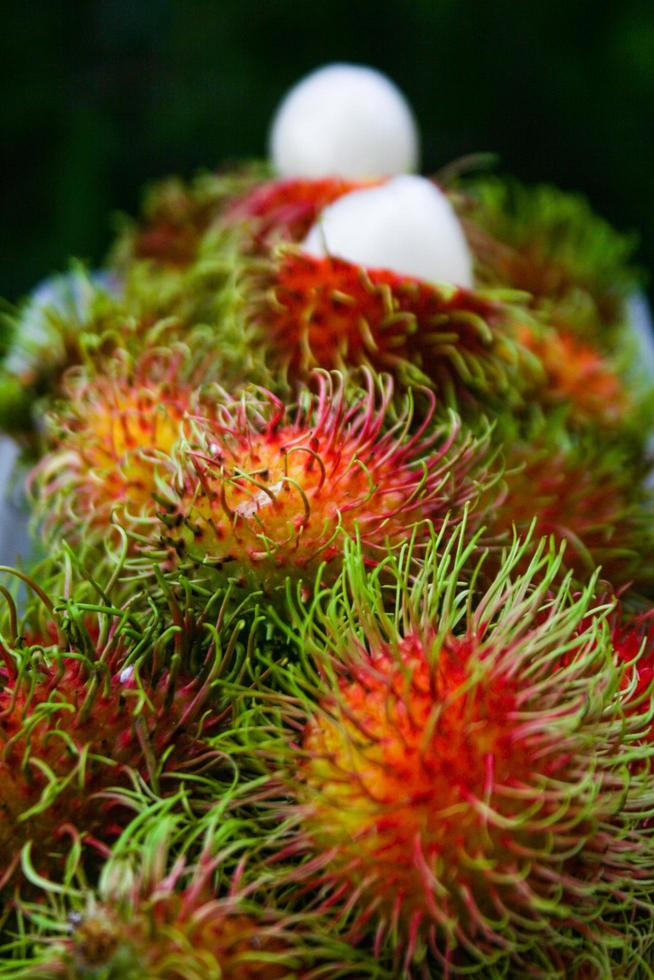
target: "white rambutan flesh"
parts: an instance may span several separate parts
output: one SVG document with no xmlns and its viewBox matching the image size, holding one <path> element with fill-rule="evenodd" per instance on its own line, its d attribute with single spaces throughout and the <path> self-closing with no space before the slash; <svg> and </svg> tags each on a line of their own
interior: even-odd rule
<svg viewBox="0 0 654 980">
<path fill-rule="evenodd" d="M 472 258 L 460 223 L 446 195 L 429 179 L 413 175 L 398 175 L 381 185 L 350 192 L 327 207 L 307 235 L 302 245 L 302 250 L 315 257 L 334 256 L 368 268 L 387 269 L 399 274 L 434 282 L 450 283 L 469 288 L 473 285 Z"/>
<path fill-rule="evenodd" d="M 418 166 L 419 142 L 416 124 L 409 105 L 400 91 L 385 75 L 369 67 L 347 64 L 332 64 L 316 70 L 298 82 L 285 96 L 275 114 L 270 132 L 270 154 L 274 168 L 282 176 L 318 177 L 336 175 L 344 177 L 374 177 L 413 171 Z"/>
</svg>

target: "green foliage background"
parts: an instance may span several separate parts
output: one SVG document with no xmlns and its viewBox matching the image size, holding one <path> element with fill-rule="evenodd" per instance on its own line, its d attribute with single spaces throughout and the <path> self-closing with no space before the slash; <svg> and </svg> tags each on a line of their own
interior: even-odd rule
<svg viewBox="0 0 654 980">
<path fill-rule="evenodd" d="M 593 0 L 406 0 L 92 0 L 39 0 L 4 5 L 0 38 L 0 127 L 5 164 L 1 199 L 0 294 L 15 299 L 46 274 L 64 265 L 71 252 L 97 263 L 108 246 L 116 209 L 134 210 L 144 181 L 172 172 L 188 173 L 229 159 L 264 154 L 270 116 L 286 88 L 310 68 L 335 59 L 369 63 L 388 72 L 408 95 L 423 128 L 423 169 L 430 171 L 455 157 L 477 150 L 496 150 L 505 168 L 530 181 L 543 180 L 586 192 L 594 206 L 620 228 L 636 228 L 642 236 L 641 260 L 645 268 L 654 266 L 654 7 L 652 0 L 620 0 L 601 4 Z"/>
</svg>

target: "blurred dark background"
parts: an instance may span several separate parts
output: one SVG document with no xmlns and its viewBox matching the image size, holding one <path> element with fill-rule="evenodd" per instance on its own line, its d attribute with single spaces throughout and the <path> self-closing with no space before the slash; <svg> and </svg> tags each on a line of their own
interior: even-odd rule
<svg viewBox="0 0 654 980">
<path fill-rule="evenodd" d="M 620 228 L 641 232 L 640 259 L 646 270 L 654 267 L 654 0 L 544 0 L 481 2 L 461 0 L 136 0 L 37 0 L 2 5 L 0 127 L 4 157 L 0 258 L 0 294 L 14 300 L 74 253 L 97 264 L 109 245 L 116 210 L 135 211 L 144 182 L 175 171 L 187 175 L 225 160 L 265 154 L 267 127 L 278 100 L 295 80 L 311 69 L 334 59 L 367 63 L 386 71 L 405 92 L 422 125 L 424 170 L 433 170 L 455 157 L 479 150 L 496 150 L 504 168 L 529 181 L 542 180 L 584 191 L 595 207 Z"/>
</svg>

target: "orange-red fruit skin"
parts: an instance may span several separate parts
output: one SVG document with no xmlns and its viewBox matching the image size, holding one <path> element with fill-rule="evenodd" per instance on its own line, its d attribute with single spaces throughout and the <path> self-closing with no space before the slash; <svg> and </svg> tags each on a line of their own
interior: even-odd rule
<svg viewBox="0 0 654 980">
<path fill-rule="evenodd" d="M 278 240 L 301 242 L 324 208 L 346 193 L 369 186 L 374 186 L 375 181 L 357 181 L 334 177 L 316 179 L 293 178 L 264 182 L 245 195 L 235 200 L 226 210 L 227 221 L 249 221 L 253 227 L 255 243 L 261 247 Z"/>
<path fill-rule="evenodd" d="M 258 311 L 264 338 L 276 358 L 287 364 L 291 376 L 304 373 L 315 365 L 328 369 L 369 364 L 377 370 L 395 371 L 402 363 L 411 363 L 433 382 L 452 380 L 461 371 L 454 350 L 460 348 L 470 357 L 483 356 L 492 344 L 488 324 L 502 323 L 502 311 L 497 303 L 462 288 L 438 286 L 381 269 L 363 269 L 342 259 L 331 257 L 320 259 L 302 254 L 290 253 L 283 256 L 276 271 L 269 297 Z"/>
<path fill-rule="evenodd" d="M 123 682 L 119 675 L 91 677 L 79 660 L 69 658 L 60 666 L 38 670 L 32 680 L 4 675 L 0 701 L 0 725 L 3 737 L 3 751 L 0 761 L 0 866 L 7 877 L 24 844 L 32 844 L 32 862 L 43 873 L 59 867 L 74 837 L 109 843 L 129 814 L 96 794 L 113 787 L 130 786 L 130 770 L 149 780 L 151 765 L 158 767 L 170 752 L 170 768 L 181 762 L 189 763 L 206 748 L 191 705 L 199 690 L 194 682 L 179 684 L 171 698 L 165 675 L 153 689 L 145 689 L 146 699 L 129 678 Z M 38 807 L 51 793 L 49 805 Z M 206 720 L 207 731 L 216 720 Z M 50 774 L 57 781 L 50 787 Z"/>
</svg>

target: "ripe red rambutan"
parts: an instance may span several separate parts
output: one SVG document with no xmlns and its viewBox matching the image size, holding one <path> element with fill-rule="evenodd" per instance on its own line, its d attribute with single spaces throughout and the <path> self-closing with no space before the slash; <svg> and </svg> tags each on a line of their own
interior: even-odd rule
<svg viewBox="0 0 654 980">
<path fill-rule="evenodd" d="M 434 537 L 421 572 L 407 585 L 407 554 L 390 556 L 384 570 L 397 581 L 397 589 L 367 571 L 356 544 L 348 545 L 343 576 L 330 596 L 318 597 L 308 614 L 298 611 L 293 630 L 299 644 L 315 657 L 318 675 L 307 701 L 300 764 L 295 753 L 287 776 L 298 800 L 299 837 L 284 854 L 306 854 L 306 867 L 291 870 L 324 909 L 336 909 L 349 923 L 353 940 L 369 932 L 381 956 L 386 947 L 404 957 L 405 972 L 413 961 L 445 972 L 553 976 L 562 963 L 594 953 L 596 962 L 609 964 L 612 945 L 628 948 L 629 914 L 651 903 L 649 883 L 654 855 L 654 835 L 643 818 L 649 806 L 648 767 L 628 775 L 627 760 L 652 754 L 641 738 L 650 723 L 648 710 L 624 711 L 630 690 L 621 686 L 604 607 L 591 606 L 595 581 L 575 597 L 566 583 L 556 588 L 561 560 L 541 542 L 525 576 L 518 573 L 526 549 L 517 542 L 487 593 L 472 597 L 462 581 L 467 553 L 458 529 L 445 547 Z"/>
<path fill-rule="evenodd" d="M 316 258 L 294 251 L 282 250 L 273 263 L 270 279 L 252 300 L 251 319 L 256 336 L 269 352 L 272 365 L 286 368 L 292 378 L 305 376 L 313 367 L 344 369 L 366 364 L 379 371 L 390 371 L 405 383 L 412 381 L 434 386 L 446 393 L 470 389 L 486 394 L 517 398 L 518 388 L 538 362 L 516 342 L 516 324 L 520 318 L 507 293 L 483 293 L 407 277 L 382 269 L 365 269 L 336 257 Z"/>
<path fill-rule="evenodd" d="M 46 419 L 46 443 L 50 449 L 31 474 L 31 484 L 35 493 L 37 508 L 47 537 L 87 543 L 105 540 L 114 519 L 127 529 L 146 526 L 148 521 L 156 523 L 157 505 L 154 498 L 163 469 L 162 460 L 167 458 L 184 434 L 186 416 L 202 406 L 202 394 L 192 376 L 185 376 L 183 351 L 174 349 L 165 355 L 156 350 L 141 356 L 133 366 L 116 359 L 106 374 L 89 376 L 83 371 L 68 376 L 64 399 L 58 403 Z"/>
<path fill-rule="evenodd" d="M 204 236 L 214 223 L 219 220 L 234 199 L 239 199 L 247 189 L 251 187 L 259 175 L 246 169 L 229 174 L 205 174 L 186 184 L 177 178 L 169 178 L 151 186 L 144 199 L 140 221 L 126 227 L 114 250 L 114 264 L 125 272 L 133 262 L 145 261 L 159 268 L 171 270 L 184 270 L 195 261 Z"/>
<path fill-rule="evenodd" d="M 140 671 L 142 657 L 125 667 L 126 658 L 148 639 L 148 629 L 143 625 L 137 633 L 119 610 L 109 630 L 75 625 L 76 638 L 67 640 L 58 625 L 56 645 L 49 634 L 33 645 L 18 644 L 14 651 L 4 650 L 0 681 L 0 887 L 8 883 L 20 862 L 42 875 L 61 870 L 80 843 L 88 843 L 102 851 L 127 821 L 131 806 L 114 788 L 131 789 L 140 782 L 148 786 L 150 792 L 163 795 L 178 787 L 187 773 L 195 774 L 210 769 L 215 755 L 205 739 L 216 732 L 226 707 L 219 709 L 208 700 L 211 683 L 210 661 L 186 677 L 178 664 L 174 670 Z"/>
<path fill-rule="evenodd" d="M 409 539 L 413 525 L 428 518 L 439 527 L 448 513 L 459 514 L 480 495 L 489 440 L 460 435 L 459 420 L 451 414 L 439 425 L 433 419 L 435 403 L 432 397 L 419 427 L 411 434 L 413 404 L 409 396 L 400 415 L 390 415 L 393 389 L 390 377 L 379 380 L 381 394 L 378 398 L 372 377 L 367 375 L 367 390 L 347 394 L 339 377 L 317 373 L 317 397 L 307 393 L 297 406 L 287 407 L 270 393 L 255 394 L 248 400 L 227 399 L 210 419 L 193 418 L 193 432 L 171 462 L 174 474 L 168 482 L 167 507 L 160 513 L 166 528 L 165 540 L 184 558 L 229 571 L 234 578 L 264 588 L 282 584 L 286 577 L 313 576 L 321 563 L 338 570 L 332 563 L 342 554 L 344 534 L 360 536 L 370 562 L 387 543 Z"/>
<path fill-rule="evenodd" d="M 557 542 L 566 542 L 565 565 L 583 582 L 596 567 L 601 566 L 602 576 L 615 587 L 630 584 L 647 594 L 654 583 L 654 572 L 649 552 L 654 528 L 651 494 L 645 483 L 646 471 L 642 464 L 629 458 L 629 452 L 618 445 L 600 444 L 591 438 L 571 438 L 561 429 L 554 428 L 525 439 L 507 442 L 505 451 L 504 492 L 498 496 L 489 521 L 489 531 L 510 537 L 514 527 L 522 534 L 535 522 L 535 538 L 552 535 Z"/>
<path fill-rule="evenodd" d="M 225 210 L 226 221 L 246 221 L 252 228 L 255 246 L 266 249 L 279 240 L 298 242 L 302 241 L 325 207 L 343 195 L 357 189 L 374 185 L 377 181 L 358 181 L 336 177 L 314 179 L 304 178 L 290 178 L 267 181 L 257 185 L 243 196 L 235 199 Z"/>
<path fill-rule="evenodd" d="M 574 421 L 612 427 L 624 422 L 631 406 L 625 382 L 608 358 L 594 346 L 581 341 L 571 333 L 561 330 L 534 331 L 525 326 L 519 333 L 521 342 L 539 358 L 544 368 L 544 382 L 537 390 L 541 401 L 547 407 L 567 406 Z"/>
</svg>

